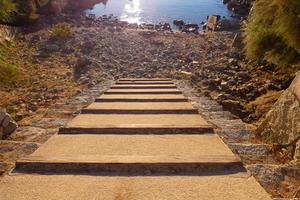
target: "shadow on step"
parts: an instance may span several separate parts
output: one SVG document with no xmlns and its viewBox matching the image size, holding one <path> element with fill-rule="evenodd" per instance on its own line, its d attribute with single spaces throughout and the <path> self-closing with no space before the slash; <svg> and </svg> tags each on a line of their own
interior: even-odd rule
<svg viewBox="0 0 300 200">
<path fill-rule="evenodd" d="M 118 109 L 120 110 L 114 109 L 110 109 L 112 110 L 106 109 L 83 109 L 81 112 L 81 114 L 135 114 L 133 115 L 142 114 L 198 114 L 198 111 L 194 109 L 176 110 L 134 110 Z"/>
<path fill-rule="evenodd" d="M 34 162 L 18 162 L 16 167 L 12 173 L 40 174 L 50 175 L 57 174 L 63 175 L 64 174 L 96 175 L 103 176 L 211 176 L 228 175 L 242 173 L 248 176 L 245 169 L 240 162 L 218 163 L 123 163 L 119 164 L 109 163 L 56 163 Z"/>
<path fill-rule="evenodd" d="M 123 128 L 60 128 L 58 134 L 68 134 L 72 135 L 81 134 L 114 134 L 123 135 L 121 134 L 137 135 L 150 134 L 155 135 L 176 134 L 213 134 L 214 132 L 213 128 L 211 127 L 199 127 L 193 128 L 189 127 L 185 128 L 127 128 L 121 127 Z"/>
</svg>

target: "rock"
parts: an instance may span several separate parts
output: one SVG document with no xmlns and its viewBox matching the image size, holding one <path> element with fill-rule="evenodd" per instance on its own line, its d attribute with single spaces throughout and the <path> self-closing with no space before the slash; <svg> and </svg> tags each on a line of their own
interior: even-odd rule
<svg viewBox="0 0 300 200">
<path fill-rule="evenodd" d="M 157 31 L 153 31 L 149 30 L 151 31 L 140 31 L 138 34 L 144 37 L 151 38 L 149 37 L 153 37 L 157 35 Z M 129 56 L 131 56 L 130 54 Z"/>
<path fill-rule="evenodd" d="M 236 84 L 236 80 L 232 79 L 231 79 L 226 82 L 230 85 L 232 85 Z"/>
<path fill-rule="evenodd" d="M 267 145 L 263 144 L 251 144 L 233 143 L 228 143 L 229 147 L 238 154 L 246 155 L 263 156 L 269 154 L 269 150 Z"/>
<path fill-rule="evenodd" d="M 300 140 L 296 143 L 296 147 L 294 155 L 294 159 L 296 160 L 300 160 Z"/>
<path fill-rule="evenodd" d="M 289 88 L 285 90 L 278 100 L 273 106 L 272 108 L 267 114 L 265 118 L 259 126 L 257 131 L 257 135 L 263 140 L 267 142 L 283 144 L 293 140 L 300 135 L 300 76 L 300 72 L 298 72 L 297 75 Z"/>
<path fill-rule="evenodd" d="M 242 109 L 243 107 L 239 101 L 231 100 L 225 100 L 221 102 L 223 106 L 224 107 L 230 109 L 232 109 L 237 108 Z"/>
<path fill-rule="evenodd" d="M 199 26 L 196 24 L 185 24 L 182 28 L 182 32 L 191 33 L 198 33 L 199 29 Z"/>
<path fill-rule="evenodd" d="M 237 60 L 234 58 L 230 58 L 229 60 L 228 58 L 228 63 L 231 65 L 236 65 L 237 64 Z"/>
<path fill-rule="evenodd" d="M 187 81 L 191 81 L 193 76 L 193 73 L 185 71 L 179 71 L 174 73 L 174 77 L 177 78 L 182 79 Z"/>
<path fill-rule="evenodd" d="M 8 163 L 0 162 L 0 176 L 7 172 L 9 172 L 12 168 L 13 170 L 14 165 L 12 163 Z"/>
<path fill-rule="evenodd" d="M 91 40 L 88 40 L 82 44 L 81 47 L 81 51 L 87 53 L 91 52 L 95 47 L 96 46 L 96 42 L 95 42 Z"/>
<path fill-rule="evenodd" d="M 95 20 L 96 19 L 96 15 L 94 14 L 87 14 L 89 15 L 85 17 L 89 20 Z"/>
<path fill-rule="evenodd" d="M 1 161 L 10 162 L 14 162 L 20 158 L 30 154 L 34 152 L 38 147 L 38 144 L 35 143 L 21 142 L 6 140 L 0 140 L 0 147 L 1 157 Z"/>
<path fill-rule="evenodd" d="M 6 116 L 6 112 L 0 110 L 0 125 Z"/>
<path fill-rule="evenodd" d="M 3 137 L 6 138 L 15 131 L 18 127 L 17 123 L 14 121 L 10 121 L 7 126 L 3 128 Z"/>
<path fill-rule="evenodd" d="M 238 23 L 236 21 L 224 18 L 220 20 L 217 25 L 217 29 L 221 31 L 228 31 L 234 29 L 238 27 Z"/>
<path fill-rule="evenodd" d="M 8 113 L 5 112 L 5 110 L 0 111 L 0 139 L 5 138 L 6 138 L 17 129 L 18 125 L 17 124 Z"/>
<path fill-rule="evenodd" d="M 5 113 L 5 116 L 1 124 L 1 125 L 3 128 L 7 127 L 10 121 L 12 120 L 9 114 L 7 113 Z"/>
<path fill-rule="evenodd" d="M 251 2 L 249 1 L 230 0 L 223 0 L 224 4 L 226 1 L 228 9 L 240 15 L 247 15 L 251 6 Z"/>
<path fill-rule="evenodd" d="M 55 93 L 60 93 L 64 92 L 65 88 L 64 86 L 56 86 L 50 90 L 50 92 Z"/>
<path fill-rule="evenodd" d="M 219 15 L 210 15 L 216 17 L 217 19 L 217 23 L 221 18 L 221 16 Z M 210 16 L 207 16 L 207 20 L 208 20 Z"/>
<path fill-rule="evenodd" d="M 9 139 L 11 140 L 18 141 L 33 142 L 38 141 L 36 142 L 40 142 L 39 138 L 44 138 L 42 139 L 48 138 L 46 129 L 41 128 L 37 127 L 27 126 L 21 126 L 21 127 L 17 129 L 14 133 L 10 135 Z"/>
<path fill-rule="evenodd" d="M 60 46 L 59 46 L 55 44 L 49 44 L 45 45 L 46 46 L 42 49 L 47 52 L 52 52 L 59 51 L 60 50 Z"/>
<path fill-rule="evenodd" d="M 282 171 L 281 168 L 276 165 L 272 165 L 256 164 L 252 164 L 254 165 L 250 165 L 246 166 L 247 170 L 249 170 L 258 180 L 263 187 L 268 187 L 269 185 L 273 185 L 282 181 L 283 179 L 284 181 L 284 174 L 280 171 Z"/>
<path fill-rule="evenodd" d="M 228 100 L 224 100 L 219 102 L 223 107 L 225 109 L 231 112 L 232 114 L 237 115 L 242 117 L 246 117 L 248 115 L 247 111 L 244 110 L 244 106 L 243 103 L 236 100 L 226 99 Z"/>
<path fill-rule="evenodd" d="M 227 90 L 229 89 L 229 86 L 228 82 L 224 81 L 222 81 L 220 85 L 221 89 L 226 91 Z"/>
<path fill-rule="evenodd" d="M 241 71 L 236 74 L 236 75 L 241 78 L 245 80 L 247 80 L 251 79 L 251 77 L 249 73 L 250 72 L 245 71 Z"/>
<path fill-rule="evenodd" d="M 173 24 L 180 27 L 184 26 L 185 22 L 182 20 L 175 20 L 174 19 Z"/>
<path fill-rule="evenodd" d="M 300 110 L 300 72 L 298 72 L 296 77 L 289 88 L 285 90 L 278 100 L 267 114 L 265 119 L 259 126 L 257 131 L 257 135 L 263 140 L 267 142 L 283 144 L 292 141 L 300 135 L 300 114 L 299 116 Z M 298 141 L 294 152 L 290 152 L 294 149 L 292 148 L 289 149 L 289 153 L 294 154 L 294 159 L 299 159 L 299 141 Z"/>
<path fill-rule="evenodd" d="M 85 66 L 89 65 L 91 62 L 88 57 L 80 55 L 80 56 L 77 57 L 76 68 L 80 68 L 81 69 L 85 68 Z"/>
</svg>

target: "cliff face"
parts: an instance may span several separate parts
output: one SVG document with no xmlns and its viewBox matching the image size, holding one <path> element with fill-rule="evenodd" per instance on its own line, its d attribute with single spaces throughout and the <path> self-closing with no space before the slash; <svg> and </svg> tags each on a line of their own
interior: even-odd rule
<svg viewBox="0 0 300 200">
<path fill-rule="evenodd" d="M 300 136 L 300 70 L 289 88 L 284 92 L 267 115 L 265 119 L 262 123 L 258 129 L 258 133 L 260 137 L 264 140 L 268 142 L 283 144 L 291 141 Z M 295 154 L 295 158 L 300 159 L 300 144 L 299 139 Z"/>
<path fill-rule="evenodd" d="M 64 12 L 75 12 L 84 10 L 92 7 L 96 4 L 98 3 L 102 3 L 106 4 L 107 0 L 75 0 L 77 1 L 71 0 L 50 0 L 45 7 L 44 7 L 40 9 L 40 13 L 47 14 L 58 14 Z"/>
</svg>

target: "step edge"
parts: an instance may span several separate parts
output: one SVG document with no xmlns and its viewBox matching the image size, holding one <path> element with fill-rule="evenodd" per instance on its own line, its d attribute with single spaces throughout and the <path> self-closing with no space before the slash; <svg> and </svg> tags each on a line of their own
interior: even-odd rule
<svg viewBox="0 0 300 200">
<path fill-rule="evenodd" d="M 58 134 L 116 134 L 121 135 L 125 134 L 134 135 L 152 135 L 150 134 L 157 135 L 178 134 L 214 134 L 214 128 L 210 126 L 206 126 L 208 127 L 203 127 L 193 128 L 189 127 L 189 128 L 140 128 L 127 128 L 121 127 L 117 128 L 117 127 L 110 128 L 106 127 L 100 128 L 90 128 L 68 127 L 60 128 L 58 132 Z"/>
<path fill-rule="evenodd" d="M 93 109 L 87 108 L 81 110 L 81 114 L 199 114 L 197 109 L 156 109 L 152 110 L 138 109 Z"/>
</svg>

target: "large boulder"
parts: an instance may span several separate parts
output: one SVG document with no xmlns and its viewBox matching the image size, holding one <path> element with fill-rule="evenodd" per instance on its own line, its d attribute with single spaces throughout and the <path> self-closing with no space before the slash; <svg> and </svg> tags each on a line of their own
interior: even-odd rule
<svg viewBox="0 0 300 200">
<path fill-rule="evenodd" d="M 6 113 L 5 109 L 0 108 L 0 139 L 6 138 L 17 129 L 18 125 L 17 124 L 8 113 Z"/>
<path fill-rule="evenodd" d="M 296 76 L 294 80 L 288 89 L 282 94 L 278 100 L 267 114 L 264 120 L 259 127 L 257 131 L 258 136 L 264 140 L 264 141 L 273 143 L 284 144 L 288 143 L 296 139 L 300 134 L 300 70 Z M 295 153 L 300 152 L 298 148 Z M 300 155 L 295 155 L 295 157 L 299 156 L 300 159 Z"/>
</svg>

